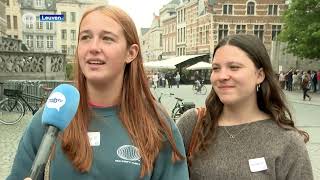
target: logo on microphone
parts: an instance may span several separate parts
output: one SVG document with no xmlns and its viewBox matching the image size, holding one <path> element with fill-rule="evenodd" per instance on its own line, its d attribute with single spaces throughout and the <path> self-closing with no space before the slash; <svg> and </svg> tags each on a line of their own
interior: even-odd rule
<svg viewBox="0 0 320 180">
<path fill-rule="evenodd" d="M 48 108 L 52 108 L 57 109 L 58 112 L 63 105 L 64 107 L 65 101 L 66 103 L 66 99 L 65 97 L 62 93 L 58 92 L 55 92 L 51 94 L 48 99 L 46 103 L 46 105 Z"/>
</svg>

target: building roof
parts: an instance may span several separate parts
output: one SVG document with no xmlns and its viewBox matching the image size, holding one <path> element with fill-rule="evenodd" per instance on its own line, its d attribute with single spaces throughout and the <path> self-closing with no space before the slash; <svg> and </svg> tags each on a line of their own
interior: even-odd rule
<svg viewBox="0 0 320 180">
<path fill-rule="evenodd" d="M 143 35 L 148 32 L 150 28 L 141 28 L 141 35 Z"/>
<path fill-rule="evenodd" d="M 167 4 L 174 4 L 178 5 L 182 2 L 179 0 L 170 0 L 172 1 Z"/>
</svg>

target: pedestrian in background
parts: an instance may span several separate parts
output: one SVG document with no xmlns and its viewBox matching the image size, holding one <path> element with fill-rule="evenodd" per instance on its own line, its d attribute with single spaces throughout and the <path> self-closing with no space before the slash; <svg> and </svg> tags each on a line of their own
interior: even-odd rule
<svg viewBox="0 0 320 180">
<path fill-rule="evenodd" d="M 317 78 L 318 90 L 320 94 L 320 68 L 317 73 Z"/>
<path fill-rule="evenodd" d="M 159 82 L 158 72 L 154 73 L 154 75 L 152 77 L 153 83 L 153 87 L 156 88 L 158 87 L 158 80 Z"/>
<path fill-rule="evenodd" d="M 297 71 L 294 71 L 292 77 L 293 81 L 292 82 L 293 86 L 292 89 L 294 90 L 298 90 L 300 83 L 298 81 L 298 76 Z"/>
<path fill-rule="evenodd" d="M 280 85 L 282 89 L 285 89 L 285 76 L 283 71 L 281 71 L 279 75 L 279 79 Z"/>
<path fill-rule="evenodd" d="M 311 96 L 308 93 L 309 89 L 310 91 L 311 85 L 311 75 L 309 75 L 309 73 L 310 71 L 306 72 L 304 72 L 304 75 L 302 77 L 301 88 L 303 92 L 303 98 L 304 102 L 307 96 L 309 98 L 309 102 L 311 100 Z"/>
<path fill-rule="evenodd" d="M 256 179 L 288 180 L 313 179 L 311 164 L 305 143 L 310 139 L 306 132 L 297 129 L 294 125 L 291 114 L 285 100 L 285 95 L 281 89 L 273 71 L 269 56 L 261 40 L 252 35 L 231 35 L 220 41 L 214 50 L 213 54 L 211 79 L 212 89 L 206 100 L 206 107 L 188 110 L 178 121 L 178 127 L 184 139 L 189 166 L 191 180 L 221 179 L 226 180 L 237 179 L 241 180 Z"/>
<path fill-rule="evenodd" d="M 76 85 L 80 93 L 80 104 L 74 119 L 60 136 L 52 154 L 48 169 L 50 179 L 57 180 L 100 180 L 104 179 L 113 180 L 135 180 L 139 179 L 146 180 L 188 180 L 188 174 L 187 165 L 184 156 L 184 148 L 181 136 L 174 122 L 168 116 L 166 112 L 159 107 L 147 84 L 147 79 L 145 75 L 137 30 L 131 18 L 122 10 L 113 6 L 99 6 L 84 13 L 79 25 L 79 37 L 76 56 Z M 35 116 L 21 139 L 11 172 L 7 180 L 20 180 L 28 176 L 31 166 L 39 147 L 45 128 L 41 123 L 42 109 Z"/>
<path fill-rule="evenodd" d="M 179 88 L 180 80 L 180 75 L 178 71 L 175 77 L 175 81 L 176 81 L 177 88 Z"/>
<path fill-rule="evenodd" d="M 311 78 L 313 92 L 316 93 L 317 91 L 317 72 L 316 71 L 312 71 Z"/>
</svg>

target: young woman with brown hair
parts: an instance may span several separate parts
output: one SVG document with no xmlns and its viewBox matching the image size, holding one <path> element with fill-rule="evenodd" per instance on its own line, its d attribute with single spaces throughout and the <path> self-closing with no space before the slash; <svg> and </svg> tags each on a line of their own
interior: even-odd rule
<svg viewBox="0 0 320 180">
<path fill-rule="evenodd" d="M 211 77 L 212 89 L 206 100 L 206 108 L 188 110 L 178 121 L 178 127 L 184 139 L 190 171 L 191 180 L 221 179 L 225 180 L 234 179 L 280 179 L 313 179 L 311 164 L 305 144 L 309 138 L 307 133 L 296 128 L 285 100 L 285 96 L 281 89 L 273 71 L 268 54 L 261 40 L 252 35 L 232 35 L 220 41 L 214 50 L 212 64 L 212 72 Z"/>
<path fill-rule="evenodd" d="M 75 117 L 60 137 L 50 162 L 50 179 L 105 179 L 112 180 L 161 179 L 165 180 L 174 179 L 188 179 L 188 173 L 183 143 L 180 133 L 174 123 L 156 102 L 150 91 L 144 69 L 138 36 L 135 25 L 129 16 L 121 9 L 111 6 L 99 6 L 84 13 L 80 22 L 77 51 L 75 60 L 76 76 L 76 85 L 80 93 L 80 104 Z M 27 176 L 30 169 L 44 130 L 40 123 L 41 111 L 35 116 L 20 143 L 11 174 L 7 179 L 22 179 Z"/>
</svg>

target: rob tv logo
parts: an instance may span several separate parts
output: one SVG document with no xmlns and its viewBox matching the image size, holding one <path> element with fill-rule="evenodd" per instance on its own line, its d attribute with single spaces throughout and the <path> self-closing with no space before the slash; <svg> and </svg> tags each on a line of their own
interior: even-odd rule
<svg viewBox="0 0 320 180">
<path fill-rule="evenodd" d="M 40 18 L 40 21 L 63 21 L 65 20 L 64 15 L 65 14 L 41 14 L 39 18 Z"/>
</svg>

